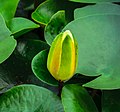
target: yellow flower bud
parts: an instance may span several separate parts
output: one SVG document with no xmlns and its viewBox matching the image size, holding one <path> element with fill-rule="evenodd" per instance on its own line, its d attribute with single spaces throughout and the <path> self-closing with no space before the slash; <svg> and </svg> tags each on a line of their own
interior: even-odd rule
<svg viewBox="0 0 120 112">
<path fill-rule="evenodd" d="M 70 31 L 68 30 L 67 30 L 64 32 L 59 34 L 54 40 L 49 51 L 47 62 L 47 67 L 49 71 L 54 78 L 59 81 L 65 81 L 70 79 L 74 74 L 76 68 L 77 56 L 77 45 Z"/>
</svg>

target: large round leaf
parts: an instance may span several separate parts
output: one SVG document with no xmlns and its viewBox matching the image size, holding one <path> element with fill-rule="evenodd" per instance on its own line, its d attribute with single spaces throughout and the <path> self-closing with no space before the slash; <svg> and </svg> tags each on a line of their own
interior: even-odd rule
<svg viewBox="0 0 120 112">
<path fill-rule="evenodd" d="M 97 3 L 96 5 L 92 5 L 81 8 L 79 8 L 75 9 L 74 14 L 74 18 L 76 19 L 87 16 L 94 15 L 110 15 L 114 14 L 116 15 L 120 15 L 120 6 L 115 4 L 109 3 Z M 48 23 L 45 28 L 44 35 L 45 33 L 45 39 L 50 46 L 53 40 L 56 36 L 57 35 L 60 33 L 63 28 L 68 22 L 65 17 L 65 11 L 59 11 L 53 15 Z"/>
<path fill-rule="evenodd" d="M 99 14 L 103 15 L 107 15 L 105 14 L 109 15 L 116 14 L 116 15 L 120 15 L 120 6 L 115 4 L 109 3 L 96 3 L 98 4 L 88 6 L 81 8 L 77 8 L 74 12 L 74 18 L 77 19 L 81 17 L 93 15 L 101 15 Z"/>
<path fill-rule="evenodd" d="M 119 33 L 120 25 L 119 23 L 120 17 L 119 15 L 95 15 L 78 19 L 77 19 L 67 25 L 64 29 L 65 30 L 70 30 L 76 39 L 78 43 L 78 66 L 76 72 L 79 73 L 83 74 L 87 76 L 96 76 L 101 75 L 101 76 L 85 85 L 85 86 L 94 88 L 105 89 L 113 89 L 120 88 L 120 68 L 119 70 L 120 64 L 120 39 L 120 31 Z"/>
<path fill-rule="evenodd" d="M 1 0 L 0 1 L 0 12 L 3 16 L 5 20 L 6 22 L 7 20 L 7 22 L 13 18 L 18 4 L 20 0 L 3 0 L 5 1 Z"/>
<path fill-rule="evenodd" d="M 57 86 L 58 85 L 58 81 L 52 77 L 52 76 L 49 72 L 47 68 L 47 62 L 48 50 L 43 50 L 45 51 L 42 51 L 35 56 L 32 61 L 32 69 L 35 75 L 42 81 L 51 85 L 53 85 Z"/>
<path fill-rule="evenodd" d="M 79 85 L 72 84 L 70 85 L 65 85 L 67 86 L 63 87 L 62 94 L 62 101 L 64 108 L 65 112 L 98 112 L 98 111 L 92 99 L 85 89 L 83 88 Z"/>
<path fill-rule="evenodd" d="M 44 88 L 33 85 L 20 85 L 22 86 L 17 86 L 12 88 L 12 89 L 9 90 L 5 93 L 0 96 L 0 112 L 57 112 L 55 111 L 59 112 L 63 112 L 63 108 L 60 100 L 57 96 L 50 91 Z"/>
<path fill-rule="evenodd" d="M 91 3 L 104 2 L 120 2 L 120 0 L 68 0 L 71 1 L 76 2 L 87 3 Z"/>
<path fill-rule="evenodd" d="M 7 59 L 11 54 L 15 48 L 16 44 L 16 40 L 11 36 L 10 37 L 11 33 L 7 27 L 5 23 L 5 21 L 1 14 L 0 15 L 0 63 L 1 63 Z"/>
</svg>

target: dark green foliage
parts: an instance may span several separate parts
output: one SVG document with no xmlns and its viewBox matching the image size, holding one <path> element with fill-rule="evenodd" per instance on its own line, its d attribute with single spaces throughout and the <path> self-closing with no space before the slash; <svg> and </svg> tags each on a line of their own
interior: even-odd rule
<svg viewBox="0 0 120 112">
<path fill-rule="evenodd" d="M 120 38 L 120 0 L 28 0 L 0 0 L 0 112 L 120 112 L 120 104 L 119 100 L 120 96 Z M 47 68 L 47 62 L 48 52 L 51 45 L 55 37 L 62 32 L 66 30 L 70 30 L 75 40 L 78 45 L 78 53 L 77 68 L 75 73 L 73 77 L 68 81 L 62 82 L 55 80 L 49 72 Z"/>
</svg>

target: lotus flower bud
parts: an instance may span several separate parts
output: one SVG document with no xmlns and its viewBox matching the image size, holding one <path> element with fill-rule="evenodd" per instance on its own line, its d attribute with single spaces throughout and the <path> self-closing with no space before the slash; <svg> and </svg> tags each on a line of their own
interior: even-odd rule
<svg viewBox="0 0 120 112">
<path fill-rule="evenodd" d="M 49 71 L 54 78 L 59 81 L 65 81 L 70 79 L 74 74 L 76 68 L 77 54 L 77 45 L 70 31 L 68 30 L 67 30 L 64 32 L 59 34 L 54 40 L 49 51 L 48 56 L 47 63 L 47 67 Z"/>
</svg>

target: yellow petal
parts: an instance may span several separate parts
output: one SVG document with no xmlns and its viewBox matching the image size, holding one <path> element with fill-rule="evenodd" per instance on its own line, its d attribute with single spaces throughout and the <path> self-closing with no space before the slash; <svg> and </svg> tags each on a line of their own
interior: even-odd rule
<svg viewBox="0 0 120 112">
<path fill-rule="evenodd" d="M 48 69 L 53 77 L 58 80 L 61 81 L 65 81 L 71 78 L 74 74 L 76 67 L 76 47 L 74 39 L 70 31 L 68 30 L 64 32 L 59 34 L 55 39 L 52 44 L 48 55 L 47 65 Z"/>
</svg>

